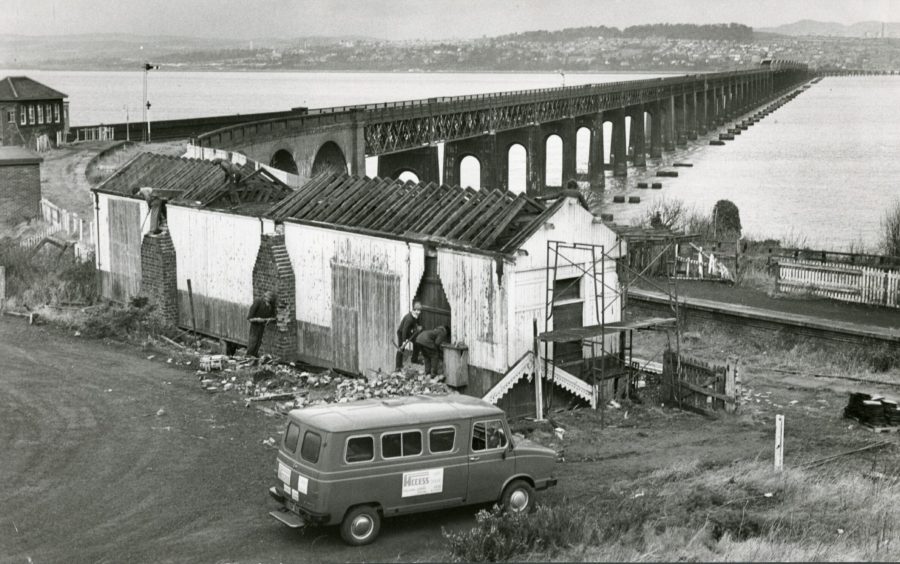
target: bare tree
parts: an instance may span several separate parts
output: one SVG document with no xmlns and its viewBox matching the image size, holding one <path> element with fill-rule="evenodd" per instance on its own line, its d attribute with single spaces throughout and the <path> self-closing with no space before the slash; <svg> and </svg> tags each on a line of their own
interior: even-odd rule
<svg viewBox="0 0 900 564">
<path fill-rule="evenodd" d="M 900 256 L 900 199 L 896 199 L 893 203 L 885 212 L 881 222 L 882 236 L 881 247 L 885 255 L 890 256 Z"/>
</svg>

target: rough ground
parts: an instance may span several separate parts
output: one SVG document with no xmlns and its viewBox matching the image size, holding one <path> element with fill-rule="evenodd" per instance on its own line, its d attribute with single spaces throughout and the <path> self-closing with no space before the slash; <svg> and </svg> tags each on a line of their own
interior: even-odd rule
<svg viewBox="0 0 900 564">
<path fill-rule="evenodd" d="M 266 444 L 282 430 L 283 419 L 246 406 L 237 390 L 211 394 L 203 389 L 195 371 L 166 364 L 166 354 L 125 345 L 83 340 L 59 329 L 26 326 L 20 318 L 0 318 L 0 448 L 0 551 L 0 562 L 175 562 L 390 561 L 446 560 L 441 529 L 460 530 L 474 525 L 474 508 L 387 520 L 377 543 L 365 548 L 346 548 L 333 528 L 311 530 L 301 536 L 281 526 L 266 514 L 274 505 L 265 491 L 272 481 L 275 450 Z M 557 467 L 560 485 L 540 495 L 547 502 L 568 498 L 586 506 L 608 494 L 611 485 L 627 488 L 629 479 L 690 460 L 710 467 L 748 459 L 771 460 L 775 413 L 786 415 L 786 465 L 801 464 L 884 439 L 896 441 L 898 435 L 876 435 L 841 417 L 849 390 L 864 390 L 896 395 L 900 388 L 820 378 L 802 378 L 772 371 L 783 359 L 768 360 L 764 349 L 746 355 L 743 377 L 746 400 L 741 415 L 713 419 L 660 406 L 646 393 L 643 403 L 595 412 L 585 409 L 551 413 L 554 423 L 565 430 L 562 441 L 546 430 L 536 430 L 534 438 L 562 449 L 565 458 Z M 878 471 L 893 474 L 899 460 L 896 448 L 878 450 L 834 462 L 849 472 Z M 695 337 L 685 338 L 685 348 L 702 358 L 715 359 L 736 351 L 723 349 L 726 340 L 704 341 Z M 643 336 L 637 348 L 644 354 L 663 345 L 661 335 Z M 896 368 L 888 377 L 899 380 Z"/>
</svg>

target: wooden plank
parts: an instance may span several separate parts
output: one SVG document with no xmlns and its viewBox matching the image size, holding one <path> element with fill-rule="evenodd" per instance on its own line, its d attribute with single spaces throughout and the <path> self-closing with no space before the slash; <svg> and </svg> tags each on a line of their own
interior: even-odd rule
<svg viewBox="0 0 900 564">
<path fill-rule="evenodd" d="M 727 404 L 730 403 L 734 403 L 734 399 L 722 394 L 709 390 L 697 385 L 684 380 L 680 381 L 681 386 L 695 393 L 721 400 Z"/>
</svg>

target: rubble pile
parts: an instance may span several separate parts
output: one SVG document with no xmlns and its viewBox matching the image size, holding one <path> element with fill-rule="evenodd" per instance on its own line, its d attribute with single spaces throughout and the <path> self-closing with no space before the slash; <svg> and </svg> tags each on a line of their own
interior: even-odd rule
<svg viewBox="0 0 900 564">
<path fill-rule="evenodd" d="M 366 377 L 355 377 L 343 375 L 330 370 L 319 373 L 304 371 L 292 363 L 282 364 L 271 359 L 263 360 L 232 358 L 224 355 L 214 355 L 201 358 L 201 370 L 197 370 L 202 388 L 211 393 L 236 391 L 244 395 L 248 402 L 275 401 L 276 411 L 285 412 L 295 408 L 330 403 L 343 403 L 365 399 L 413 395 L 447 394 L 451 391 L 444 383 L 444 376 L 428 377 L 412 369 L 391 373 L 373 373 Z"/>
</svg>

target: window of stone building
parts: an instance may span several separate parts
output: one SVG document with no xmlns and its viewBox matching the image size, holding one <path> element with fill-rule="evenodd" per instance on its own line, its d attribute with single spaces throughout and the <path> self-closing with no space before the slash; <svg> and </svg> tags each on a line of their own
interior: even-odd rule
<svg viewBox="0 0 900 564">
<path fill-rule="evenodd" d="M 22 125 L 26 125 L 27 123 L 27 117 L 25 109 L 22 105 L 18 107 L 20 114 L 20 124 Z"/>
<path fill-rule="evenodd" d="M 53 105 L 54 109 L 54 112 L 55 122 L 58 123 L 60 122 L 60 108 L 58 103 Z"/>
<path fill-rule="evenodd" d="M 14 123 L 15 121 L 15 111 L 13 110 L 7 110 L 7 117 L 6 121 L 9 123 Z"/>
<path fill-rule="evenodd" d="M 43 124 L 44 120 L 43 119 L 43 105 L 39 104 L 37 106 L 37 123 L 39 124 Z"/>
<path fill-rule="evenodd" d="M 35 116 L 34 105 L 29 105 L 28 108 L 28 120 L 29 124 L 34 124 L 35 122 Z"/>
</svg>

